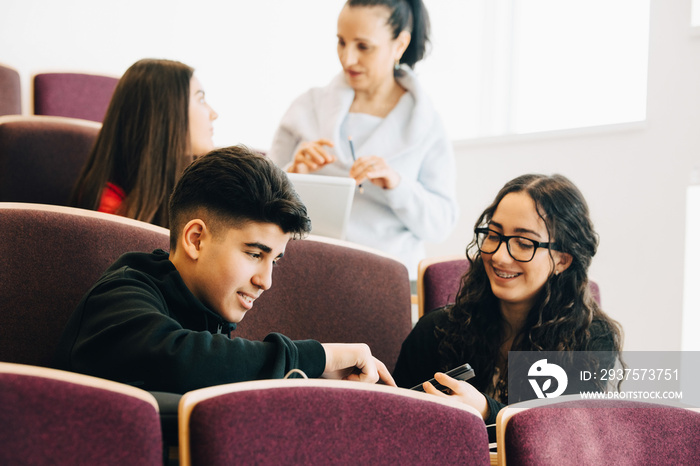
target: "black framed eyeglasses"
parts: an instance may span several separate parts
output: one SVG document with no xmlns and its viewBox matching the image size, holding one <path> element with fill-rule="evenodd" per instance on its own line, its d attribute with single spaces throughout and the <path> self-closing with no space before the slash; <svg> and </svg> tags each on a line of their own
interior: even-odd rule
<svg viewBox="0 0 700 466">
<path fill-rule="evenodd" d="M 476 239 L 477 246 L 482 253 L 489 254 L 495 253 L 499 248 L 501 243 L 505 242 L 509 254 L 515 261 L 522 262 L 528 262 L 532 260 L 538 248 L 543 248 L 552 250 L 556 250 L 555 242 L 540 242 L 520 236 L 506 236 L 488 228 L 483 227 L 475 229 Z"/>
</svg>

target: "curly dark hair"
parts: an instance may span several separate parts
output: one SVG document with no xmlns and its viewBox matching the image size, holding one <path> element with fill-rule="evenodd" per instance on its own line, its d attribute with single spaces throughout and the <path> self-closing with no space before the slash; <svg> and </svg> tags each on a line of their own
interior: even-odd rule
<svg viewBox="0 0 700 466">
<path fill-rule="evenodd" d="M 491 205 L 483 212 L 476 223 L 476 228 L 488 225 L 502 199 L 509 193 L 526 192 L 534 201 L 538 214 L 545 223 L 550 240 L 556 242 L 558 251 L 570 254 L 572 258 L 570 266 L 558 275 L 552 272 L 539 294 L 522 328 L 513 341 L 510 351 L 574 351 L 597 350 L 592 343 L 591 332 L 592 326 L 600 326 L 597 333 L 604 332 L 613 342 L 615 352 L 622 348 L 622 331 L 620 325 L 604 313 L 594 298 L 590 290 L 587 272 L 598 245 L 598 236 L 590 219 L 587 203 L 578 189 L 570 180 L 560 174 L 551 176 L 528 174 L 513 179 L 502 188 Z M 440 358 L 444 366 L 440 370 L 447 370 L 467 360 L 475 368 L 476 376 L 471 383 L 483 392 L 492 384 L 496 368 L 501 370 L 495 389 L 502 401 L 507 400 L 507 369 L 500 351 L 505 337 L 506 324 L 499 310 L 499 300 L 494 296 L 475 237 L 466 249 L 470 267 L 462 278 L 455 304 L 449 308 L 447 321 L 443 328 L 435 328 L 439 343 Z M 550 260 L 555 261 L 550 250 Z"/>
</svg>

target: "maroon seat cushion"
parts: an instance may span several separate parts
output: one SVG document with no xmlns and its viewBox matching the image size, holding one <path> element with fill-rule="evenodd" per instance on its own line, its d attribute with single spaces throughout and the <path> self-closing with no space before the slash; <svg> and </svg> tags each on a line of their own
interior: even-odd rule
<svg viewBox="0 0 700 466">
<path fill-rule="evenodd" d="M 700 464 L 700 413 L 674 407 L 627 401 L 589 401 L 582 402 L 567 402 L 568 407 L 533 408 L 513 415 L 506 427 L 506 460 L 508 465 L 558 465 L 606 464 L 623 465 L 680 464 Z"/>
<path fill-rule="evenodd" d="M 14 69 L 0 65 L 0 115 L 17 115 L 21 114 L 21 85 L 19 73 Z"/>
<path fill-rule="evenodd" d="M 34 115 L 45 115 L 62 116 L 102 122 L 118 81 L 116 77 L 77 73 L 41 73 L 34 76 Z"/>
<path fill-rule="evenodd" d="M 0 372 L 0 403 L 3 421 L 0 425 L 0 464 L 19 464 L 125 465 L 129 464 L 152 465 L 162 464 L 162 446 L 158 413 L 152 405 L 140 399 L 111 391 L 48 378 Z"/>
<path fill-rule="evenodd" d="M 439 262 L 429 265 L 426 269 L 423 276 L 424 294 L 424 313 L 428 313 L 436 309 L 455 302 L 456 295 L 460 286 L 461 278 L 468 269 L 469 263 L 467 259 L 463 259 Z"/>
<path fill-rule="evenodd" d="M 240 391 L 205 400 L 194 407 L 190 421 L 193 465 L 263 464 L 489 464 L 488 439 L 483 421 L 471 413 L 439 404 L 381 392 L 321 387 L 292 387 Z"/>
<path fill-rule="evenodd" d="M 37 210 L 17 204 L 18 208 L 0 208 L 0 221 L 5 235 L 14 240 L 0 242 L 0 332 L 0 361 L 46 366 L 50 365 L 55 347 L 67 321 L 82 297 L 97 280 L 108 266 L 122 254 L 129 251 L 146 251 L 169 247 L 169 235 L 112 220 L 118 217 L 90 212 L 90 216 L 68 214 L 64 212 Z M 67 211 L 79 211 L 78 209 L 58 208 Z"/>
<path fill-rule="evenodd" d="M 0 124 L 0 202 L 26 202 L 67 206 L 72 189 L 99 133 L 99 125 L 92 123 L 86 124 L 76 121 L 43 117 L 24 117 L 5 121 Z"/>
</svg>

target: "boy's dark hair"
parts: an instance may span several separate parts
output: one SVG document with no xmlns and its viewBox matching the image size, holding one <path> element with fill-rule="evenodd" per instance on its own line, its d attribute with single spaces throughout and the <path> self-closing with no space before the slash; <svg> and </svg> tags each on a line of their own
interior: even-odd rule
<svg viewBox="0 0 700 466">
<path fill-rule="evenodd" d="M 312 227 L 306 209 L 285 173 L 268 158 L 240 145 L 214 150 L 196 160 L 185 169 L 170 198 L 170 248 L 174 251 L 181 232 L 187 222 L 194 218 L 202 218 L 211 230 L 216 230 L 219 226 L 241 227 L 250 222 L 276 224 L 284 233 L 291 233 L 293 238 L 300 238 L 309 233 Z"/>
</svg>

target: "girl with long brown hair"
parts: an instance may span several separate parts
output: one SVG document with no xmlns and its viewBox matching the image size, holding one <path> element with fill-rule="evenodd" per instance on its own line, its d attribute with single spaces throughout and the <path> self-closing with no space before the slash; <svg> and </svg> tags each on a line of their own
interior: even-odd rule
<svg viewBox="0 0 700 466">
<path fill-rule="evenodd" d="M 204 92 L 192 68 L 177 61 L 153 59 L 143 59 L 132 65 L 120 79 L 109 105 L 98 138 L 73 190 L 71 204 L 77 207 L 117 214 L 166 227 L 168 226 L 168 201 L 175 184 L 193 156 L 203 155 L 214 148 L 212 140 L 213 130 L 212 123 L 218 116 L 204 99 Z"/>
</svg>

